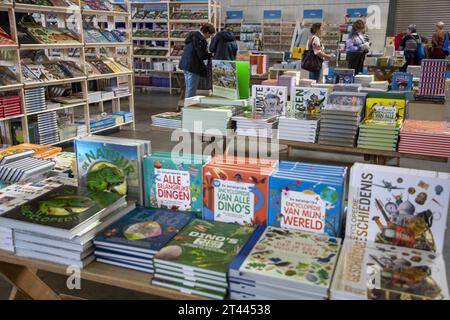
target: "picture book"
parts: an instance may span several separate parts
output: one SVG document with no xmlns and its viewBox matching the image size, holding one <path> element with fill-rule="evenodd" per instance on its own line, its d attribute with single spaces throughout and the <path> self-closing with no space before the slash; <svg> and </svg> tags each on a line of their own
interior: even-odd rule
<svg viewBox="0 0 450 320">
<path fill-rule="evenodd" d="M 340 84 L 350 84 L 354 83 L 354 69 L 334 69 L 332 74 L 335 78 L 335 83 Z"/>
<path fill-rule="evenodd" d="M 322 108 L 327 102 L 329 91 L 325 88 L 299 87 L 293 87 L 291 94 L 291 110 L 296 113 L 298 112 L 300 113 L 319 114 Z"/>
<path fill-rule="evenodd" d="M 331 299 L 384 300 L 449 300 L 445 266 L 442 255 L 429 254 L 425 251 L 387 245 L 345 239 L 337 265 L 331 288 Z"/>
<path fill-rule="evenodd" d="M 78 179 L 79 185 L 95 191 L 106 191 L 115 193 L 119 195 L 127 195 L 143 204 L 143 186 L 141 162 L 143 155 L 138 144 L 134 143 L 128 139 L 124 140 L 119 140 L 115 143 L 109 139 L 101 140 L 90 138 L 75 139 L 75 151 L 77 159 Z"/>
<path fill-rule="evenodd" d="M 366 98 L 367 94 L 365 93 L 358 93 L 338 92 L 333 92 L 329 94 L 329 99 L 328 103 L 332 105 L 356 106 L 365 106 L 366 104 Z"/>
<path fill-rule="evenodd" d="M 203 272 L 209 272 L 225 279 L 229 263 L 233 260 L 252 233 L 254 228 L 232 224 L 194 219 L 184 228 L 162 249 L 155 256 L 155 263 L 165 264 L 175 266 L 182 268 L 188 268 Z"/>
<path fill-rule="evenodd" d="M 145 202 L 146 206 L 156 208 L 162 208 L 183 211 L 191 211 L 197 213 L 201 219 L 203 203 L 202 176 L 202 167 L 209 157 L 198 155 L 185 154 L 182 156 L 176 155 L 169 152 L 156 152 L 144 158 L 144 170 Z"/>
<path fill-rule="evenodd" d="M 242 224 L 243 225 L 266 224 L 267 218 L 268 190 L 269 175 L 270 175 L 276 162 L 275 161 L 264 164 L 253 158 L 254 162 L 241 164 L 231 164 L 216 162 L 210 162 L 205 165 L 203 169 L 203 219 L 210 220 Z"/>
<path fill-rule="evenodd" d="M 104 230 L 103 233 L 96 237 L 95 244 L 107 247 L 109 246 L 124 249 L 129 248 L 138 250 L 142 252 L 156 253 L 184 227 L 190 220 L 194 218 L 194 214 L 181 212 L 158 209 L 136 208 L 127 214 L 118 221 Z"/>
<path fill-rule="evenodd" d="M 288 96 L 286 87 L 276 86 L 257 85 L 253 85 L 252 88 L 253 108 L 253 112 L 257 114 L 278 115 L 285 115 L 286 111 L 286 107 Z"/>
<path fill-rule="evenodd" d="M 340 248 L 340 239 L 321 234 L 304 233 L 299 231 L 285 230 L 274 227 L 267 227 L 267 228 L 255 245 L 239 270 L 242 276 L 259 282 L 278 285 L 288 288 L 294 288 L 297 290 L 326 295 L 328 289 L 330 285 Z"/>
<path fill-rule="evenodd" d="M 213 95 L 216 96 L 226 98 L 233 100 L 241 99 L 245 99 L 249 97 L 250 77 L 250 71 L 249 62 L 245 61 L 232 61 L 212 60 L 213 88 Z"/>
<path fill-rule="evenodd" d="M 407 247 L 440 253 L 443 249 L 444 237 L 449 206 L 450 174 L 437 172 L 356 163 L 351 170 L 346 231 L 346 237 L 356 240 L 369 241 L 386 244 Z"/>
<path fill-rule="evenodd" d="M 23 143 L 25 144 L 16 145 L 0 151 L 0 158 L 2 154 L 8 150 L 14 150 L 14 152 L 33 152 L 33 157 L 38 158 L 47 158 L 53 155 L 62 151 L 62 147 L 47 146 L 43 145 L 33 144 Z"/>
<path fill-rule="evenodd" d="M 413 77 L 414 77 L 412 73 L 394 72 L 392 78 L 392 90 L 395 91 L 411 91 L 413 88 Z"/>
<path fill-rule="evenodd" d="M 365 116 L 364 121 L 372 120 L 374 122 L 380 122 L 388 124 L 401 124 L 405 117 L 406 104 L 406 100 L 402 99 L 373 98 L 366 98 L 366 105 Z"/>
</svg>

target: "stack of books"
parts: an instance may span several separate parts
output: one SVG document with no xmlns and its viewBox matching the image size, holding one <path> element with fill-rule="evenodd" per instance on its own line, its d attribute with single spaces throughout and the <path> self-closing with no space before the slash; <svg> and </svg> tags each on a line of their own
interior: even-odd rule
<svg viewBox="0 0 450 320">
<path fill-rule="evenodd" d="M 236 122 L 236 135 L 259 137 L 272 138 L 274 134 L 274 130 L 277 126 L 277 117 L 274 115 L 262 115 L 256 114 L 252 112 L 246 112 L 242 114 L 232 117 L 232 120 Z"/>
<path fill-rule="evenodd" d="M 177 129 L 181 129 L 182 125 L 182 116 L 181 112 L 167 112 L 158 114 L 152 116 L 152 124 L 155 126 L 168 128 Z"/>
<path fill-rule="evenodd" d="M 193 219 L 194 214 L 160 209 L 135 208 L 118 221 L 107 228 L 99 235 L 94 240 L 96 260 L 100 262 L 131 269 L 154 274 L 153 258 L 156 253 L 161 249 L 187 224 Z"/>
<path fill-rule="evenodd" d="M 103 136 L 91 135 L 92 136 L 77 139 L 74 143 L 77 162 L 78 180 L 80 186 L 86 186 L 89 190 L 111 192 L 123 196 L 127 195 L 129 200 L 138 201 L 138 204 L 143 205 L 144 201 L 143 176 L 143 157 L 151 152 L 151 145 L 150 141 Z"/>
<path fill-rule="evenodd" d="M 46 173 L 50 172 L 53 168 L 55 164 L 52 160 L 48 159 L 39 159 L 31 157 L 27 157 L 20 160 L 0 165 L 0 180 L 12 183 L 22 181 L 29 179 L 33 177 L 37 177 L 41 176 Z"/>
<path fill-rule="evenodd" d="M 203 166 L 206 162 L 210 160 L 210 156 L 206 156 L 183 153 L 182 156 L 176 153 L 162 151 L 158 151 L 144 157 L 144 171 L 145 203 L 146 207 L 160 208 L 173 210 L 193 212 L 196 213 L 198 218 L 202 218 L 203 198 L 202 178 Z"/>
<path fill-rule="evenodd" d="M 0 151 L 0 165 L 6 164 L 25 158 L 32 156 L 34 154 L 34 150 L 28 150 L 20 148 L 15 148 L 13 145 L 12 147 L 8 147 L 1 150 Z"/>
<path fill-rule="evenodd" d="M 44 87 L 39 87 L 41 88 L 36 88 L 24 90 L 25 94 L 25 105 L 27 112 L 27 113 L 31 113 L 46 110 L 45 89 Z"/>
<path fill-rule="evenodd" d="M 289 229 L 315 233 L 325 233 L 334 237 L 340 237 L 344 215 L 344 208 L 347 174 L 347 167 L 322 165 L 285 161 L 280 161 L 277 168 L 269 179 L 269 198 L 268 225 Z"/>
<path fill-rule="evenodd" d="M 259 227 L 254 233 L 238 255 L 230 265 L 229 271 L 230 287 L 230 298 L 241 300 L 275 300 L 279 299 L 294 300 L 323 300 L 328 298 L 328 293 L 339 253 L 341 239 L 319 234 L 304 233 L 300 231 L 286 230 L 270 226 L 268 227 Z"/>
<path fill-rule="evenodd" d="M 10 117 L 13 116 L 18 115 L 22 113 L 21 108 L 20 97 L 18 96 L 2 96 L 4 97 L 0 97 L 0 118 Z"/>
<path fill-rule="evenodd" d="M 358 132 L 358 127 L 361 121 L 363 106 L 331 105 L 327 105 L 322 110 L 319 134 L 319 143 L 322 144 L 335 145 L 339 146 L 354 147 Z"/>
<path fill-rule="evenodd" d="M 123 209 L 126 205 L 125 197 L 121 197 L 111 192 L 94 192 L 83 188 L 64 185 L 52 190 L 47 193 L 24 204 L 18 206 L 0 216 L 0 225 L 14 230 L 15 253 L 19 256 L 43 260 L 65 265 L 83 267 L 94 260 L 93 251 L 93 239 L 97 233 L 126 213 Z"/>
<path fill-rule="evenodd" d="M 62 151 L 62 147 L 49 146 L 34 144 L 23 143 L 23 144 L 16 145 L 0 150 L 0 163 L 2 163 L 1 156 L 7 153 L 8 155 L 15 156 L 20 158 L 20 154 L 27 154 L 31 155 L 36 158 L 47 158 L 52 156 Z"/>
<path fill-rule="evenodd" d="M 384 91 L 384 92 L 388 91 L 389 83 L 388 81 L 372 81 L 370 84 L 370 88 L 380 91 Z"/>
<path fill-rule="evenodd" d="M 209 130 L 213 134 L 221 133 L 223 135 L 227 135 L 227 131 L 231 128 L 231 117 L 239 113 L 240 108 L 236 106 L 218 106 L 198 104 L 196 105 L 185 106 L 182 111 L 182 128 L 190 132 L 199 133 L 204 133 Z"/>
<path fill-rule="evenodd" d="M 360 74 L 355 76 L 355 84 L 359 84 L 363 87 L 370 87 L 370 85 L 375 79 L 374 80 L 374 75 L 362 75 Z"/>
<path fill-rule="evenodd" d="M 447 76 L 448 60 L 444 59 L 443 60 L 439 60 L 423 59 L 421 65 L 421 72 L 419 90 L 419 95 L 428 97 L 441 96 L 445 96 L 445 85 Z"/>
<path fill-rule="evenodd" d="M 283 140 L 288 140 L 304 142 L 315 143 L 317 142 L 317 135 L 319 127 L 319 117 L 312 115 L 302 114 L 298 113 L 294 115 L 281 116 L 278 121 L 278 139 Z"/>
<path fill-rule="evenodd" d="M 57 113 L 54 111 L 52 112 L 41 113 L 37 115 L 37 119 L 38 139 L 39 144 L 44 144 L 48 145 L 57 143 L 59 141 L 59 137 L 57 119 Z"/>
<path fill-rule="evenodd" d="M 255 229 L 232 224 L 194 219 L 184 228 L 163 248 L 155 255 L 154 260 L 155 273 L 152 281 L 153 285 L 169 288 L 181 292 L 216 299 L 224 299 L 228 288 L 228 281 L 227 276 L 228 266 L 238 254 L 240 249 L 247 241 Z"/>
<path fill-rule="evenodd" d="M 277 161 L 268 159 L 248 158 L 231 156 L 226 158 L 221 156 L 216 156 L 203 167 L 203 219 L 246 225 L 266 224 L 267 218 L 268 188 L 269 177 L 275 168 Z"/>
<path fill-rule="evenodd" d="M 298 87 L 311 87 L 315 84 L 316 84 L 317 81 L 316 80 L 306 79 L 302 78 L 304 79 L 300 79 L 298 83 Z"/>
<path fill-rule="evenodd" d="M 399 151 L 401 152 L 427 155 L 445 157 L 450 157 L 450 122 L 442 121 L 424 121 L 407 119 L 403 124 L 400 133 Z"/>
<path fill-rule="evenodd" d="M 296 76 L 291 74 L 286 74 L 279 76 L 278 82 L 278 86 L 286 87 L 289 93 L 290 91 L 291 93 L 291 89 L 296 86 Z"/>
<path fill-rule="evenodd" d="M 334 84 L 333 87 L 333 91 L 336 92 L 359 92 L 362 87 L 361 84 L 351 83 L 349 84 Z"/>
<path fill-rule="evenodd" d="M 90 126 L 91 132 L 93 132 L 108 128 L 113 126 L 116 125 L 116 120 L 112 115 L 108 115 L 96 114 L 97 115 L 92 115 L 90 121 Z M 74 121 L 78 125 L 84 125 L 85 127 L 85 118 L 81 118 Z"/>
<path fill-rule="evenodd" d="M 123 123 L 128 123 L 133 121 L 134 120 L 134 116 L 132 112 L 122 111 L 116 111 L 118 112 L 113 112 L 111 115 L 115 117 L 118 117 L 123 119 Z"/>
<path fill-rule="evenodd" d="M 329 94 L 329 90 L 326 88 L 300 87 L 293 87 L 291 94 L 291 106 L 290 111 L 296 113 L 320 114 L 321 110 L 327 102 Z"/>
</svg>

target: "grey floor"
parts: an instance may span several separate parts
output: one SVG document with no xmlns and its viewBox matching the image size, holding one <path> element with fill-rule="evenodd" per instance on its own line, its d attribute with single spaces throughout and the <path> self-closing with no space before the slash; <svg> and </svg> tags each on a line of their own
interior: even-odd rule
<svg viewBox="0 0 450 320">
<path fill-rule="evenodd" d="M 158 92 L 152 92 L 150 93 L 138 93 L 135 100 L 136 110 L 136 131 L 127 130 L 114 131 L 107 134 L 114 136 L 143 139 L 147 139 L 151 141 L 153 150 L 167 150 L 174 146 L 177 142 L 171 140 L 171 133 L 151 130 L 150 125 L 150 115 L 168 111 L 175 111 L 177 104 L 179 98 L 175 95 L 170 96 L 166 93 Z M 81 290 L 74 292 L 67 289 L 65 284 L 66 282 L 66 277 L 43 272 L 38 273 L 46 283 L 57 292 L 79 296 L 89 299 L 152 299 L 152 296 L 137 293 L 108 286 L 83 281 Z M 326 163 L 345 163 L 350 165 L 356 161 L 364 161 L 359 157 L 302 151 L 294 151 L 290 159 L 293 160 L 312 161 Z M 450 163 L 443 164 L 425 161 L 407 160 L 402 160 L 401 166 L 404 167 L 450 172 Z M 0 299 L 8 299 L 11 286 L 0 276 Z M 446 233 L 444 256 L 447 262 L 447 274 L 450 274 L 450 266 L 448 253 L 450 246 L 450 233 Z M 281 153 L 280 158 L 285 159 L 287 154 Z M 69 151 L 71 146 L 66 146 Z M 450 120 L 450 115 L 446 119 Z"/>
</svg>

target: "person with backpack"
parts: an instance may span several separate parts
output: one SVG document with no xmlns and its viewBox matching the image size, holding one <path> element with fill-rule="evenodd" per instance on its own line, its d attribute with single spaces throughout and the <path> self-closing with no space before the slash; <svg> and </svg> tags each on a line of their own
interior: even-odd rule
<svg viewBox="0 0 450 320">
<path fill-rule="evenodd" d="M 320 37 L 322 32 L 322 23 L 314 23 L 310 29 L 311 35 L 306 45 L 306 50 L 303 55 L 302 60 L 302 68 L 309 71 L 310 79 L 319 82 L 322 69 L 323 60 L 332 60 L 333 56 L 325 52 L 325 49 L 321 43 Z"/>
<path fill-rule="evenodd" d="M 443 21 L 436 23 L 436 30 L 432 38 L 432 47 L 431 58 L 434 59 L 446 59 L 449 53 L 448 50 L 449 50 L 448 46 L 448 37 L 449 37 L 448 33 L 444 30 L 445 25 Z"/>
<path fill-rule="evenodd" d="M 356 20 L 352 26 L 352 31 L 346 43 L 346 55 L 349 69 L 355 69 L 355 75 L 359 74 L 363 71 L 365 58 L 370 49 L 370 44 L 367 36 L 365 32 L 366 28 L 364 21 L 360 20 Z"/>
<path fill-rule="evenodd" d="M 421 61 L 424 57 L 424 49 L 421 41 L 421 37 L 417 34 L 416 25 L 412 24 L 407 28 L 407 34 L 404 38 L 400 44 L 399 48 L 404 51 L 405 63 L 401 69 L 402 72 L 406 72 L 408 65 L 420 65 Z"/>
<path fill-rule="evenodd" d="M 225 28 L 225 29 L 217 33 L 212 40 L 209 49 L 212 54 L 214 60 L 228 60 L 235 61 L 237 55 L 238 47 L 235 36 L 232 30 Z"/>
</svg>

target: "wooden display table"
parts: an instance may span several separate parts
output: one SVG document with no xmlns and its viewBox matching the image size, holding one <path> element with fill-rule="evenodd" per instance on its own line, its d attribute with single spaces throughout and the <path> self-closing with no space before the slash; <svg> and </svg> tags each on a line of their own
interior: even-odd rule
<svg viewBox="0 0 450 320">
<path fill-rule="evenodd" d="M 14 287 L 9 299 L 24 298 L 30 298 L 36 300 L 44 299 L 47 300 L 59 300 L 68 298 L 56 293 L 41 280 L 37 275 L 37 270 L 45 271 L 57 274 L 71 276 L 67 272 L 67 266 L 52 263 L 38 260 L 20 257 L 8 252 L 0 250 L 0 271 Z M 147 294 L 162 298 L 191 300 L 206 299 L 202 297 L 190 295 L 167 289 L 151 285 L 152 275 L 145 273 L 128 269 L 113 266 L 97 262 L 93 262 L 84 269 L 81 270 L 81 279 Z"/>
</svg>

